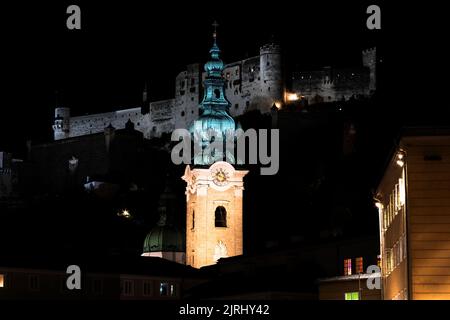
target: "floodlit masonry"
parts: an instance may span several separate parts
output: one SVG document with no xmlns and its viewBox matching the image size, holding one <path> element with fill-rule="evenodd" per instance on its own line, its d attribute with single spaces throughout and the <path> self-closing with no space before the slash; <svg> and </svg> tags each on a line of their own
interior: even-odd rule
<svg viewBox="0 0 450 320">
<path fill-rule="evenodd" d="M 274 104 L 279 107 L 295 98 L 301 99 L 310 104 L 318 102 L 329 102 L 349 99 L 353 97 L 368 96 L 376 90 L 376 48 L 363 51 L 362 56 L 362 67 L 350 69 L 335 69 L 326 67 L 318 71 L 292 72 L 292 92 L 287 92 L 283 71 L 281 47 L 272 43 L 261 47 L 258 56 L 245 59 L 225 65 L 223 71 L 223 75 L 225 79 L 225 94 L 230 104 L 229 112 L 233 118 L 252 110 L 259 110 L 263 113 L 268 113 Z M 53 128 L 55 140 L 63 139 L 97 133 L 101 132 L 110 125 L 117 129 L 123 129 L 128 120 L 134 123 L 136 130 L 141 131 L 146 139 L 160 136 L 164 133 L 171 133 L 174 129 L 188 128 L 199 115 L 198 106 L 203 97 L 203 84 L 206 74 L 199 63 L 187 65 L 186 70 L 179 73 L 175 80 L 175 97 L 171 99 L 149 102 L 147 87 L 143 93 L 143 106 L 127 109 L 95 114 L 72 117 L 70 108 L 60 107 L 55 108 L 55 117 Z"/>
</svg>

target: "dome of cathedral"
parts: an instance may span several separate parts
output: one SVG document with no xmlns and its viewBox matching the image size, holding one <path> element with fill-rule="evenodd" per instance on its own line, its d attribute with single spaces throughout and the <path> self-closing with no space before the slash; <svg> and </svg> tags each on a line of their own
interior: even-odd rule
<svg viewBox="0 0 450 320">
<path fill-rule="evenodd" d="M 173 216 L 173 206 L 176 198 L 173 192 L 170 178 L 168 174 L 166 177 L 166 182 L 164 190 L 160 197 L 158 209 L 159 215 L 159 220 L 156 226 L 152 228 L 145 238 L 143 248 L 143 254 L 154 252 L 185 252 L 185 236 L 183 232 L 171 223 Z"/>
<path fill-rule="evenodd" d="M 184 235 L 176 227 L 168 225 L 157 225 L 148 233 L 145 239 L 143 249 L 143 253 L 158 252 L 185 252 L 185 246 Z"/>
<path fill-rule="evenodd" d="M 219 58 L 220 49 L 219 48 L 216 43 L 215 41 L 214 44 L 210 51 L 211 56 L 211 60 L 206 63 L 204 67 L 204 69 L 208 74 L 209 75 L 214 75 L 220 77 L 222 73 L 224 65 L 223 61 Z"/>
<path fill-rule="evenodd" d="M 225 112 L 211 110 L 207 110 L 201 117 L 194 122 L 191 130 L 195 133 L 200 132 L 207 133 L 207 130 L 213 130 L 220 133 L 233 133 L 236 128 L 234 119 Z"/>
</svg>

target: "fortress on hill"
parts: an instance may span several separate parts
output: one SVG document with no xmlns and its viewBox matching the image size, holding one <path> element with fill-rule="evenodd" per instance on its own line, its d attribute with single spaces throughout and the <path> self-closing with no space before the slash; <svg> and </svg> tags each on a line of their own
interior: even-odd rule
<svg viewBox="0 0 450 320">
<path fill-rule="evenodd" d="M 235 117 L 252 110 L 258 110 L 262 113 L 267 113 L 274 104 L 279 108 L 288 103 L 299 100 L 306 104 L 337 101 L 369 96 L 376 90 L 376 47 L 362 52 L 362 63 L 354 68 L 340 69 L 325 67 L 320 70 L 295 72 L 288 73 L 283 70 L 281 47 L 277 44 L 271 43 L 262 46 L 257 56 L 224 65 L 223 74 L 225 81 L 225 94 L 231 106 L 229 111 L 231 116 Z M 57 140 L 103 132 L 107 127 L 111 126 L 117 129 L 123 129 L 129 120 L 133 123 L 135 129 L 143 133 L 144 137 L 148 139 L 159 137 L 164 133 L 169 133 L 178 128 L 187 128 L 199 115 L 198 105 L 203 97 L 203 84 L 206 74 L 200 63 L 187 65 L 186 69 L 178 74 L 175 80 L 175 98 L 158 101 L 147 101 L 148 92 L 146 87 L 143 93 L 143 105 L 138 107 L 102 113 L 71 117 L 70 108 L 60 107 L 55 108 L 55 118 L 53 126 L 54 139 Z M 286 84 L 286 75 L 291 77 L 291 87 L 288 91 Z"/>
</svg>

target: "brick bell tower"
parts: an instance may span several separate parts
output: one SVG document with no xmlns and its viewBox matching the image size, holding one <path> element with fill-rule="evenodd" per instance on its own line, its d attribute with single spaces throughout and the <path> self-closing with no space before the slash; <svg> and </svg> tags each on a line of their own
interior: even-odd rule
<svg viewBox="0 0 450 320">
<path fill-rule="evenodd" d="M 187 183 L 186 194 L 187 207 L 186 226 L 186 264 L 198 268 L 216 263 L 219 258 L 241 255 L 243 251 L 243 178 L 249 172 L 245 170 L 237 170 L 229 163 L 223 160 L 230 160 L 234 164 L 234 158 L 225 153 L 216 152 L 212 156 L 194 155 L 194 164 L 192 168 L 188 165 L 182 178 Z M 202 151 L 212 140 L 208 139 L 208 131 L 213 131 L 224 139 L 230 134 L 234 134 L 236 127 L 234 120 L 229 114 L 230 103 L 225 97 L 225 80 L 223 76 L 223 63 L 219 57 L 220 50 L 216 42 L 216 30 L 213 35 L 214 42 L 210 51 L 211 59 L 206 63 L 204 68 L 207 74 L 204 83 L 204 97 L 199 107 L 201 111 L 198 119 L 194 121 L 190 130 L 192 136 L 201 136 Z M 212 25 L 217 28 L 217 22 Z"/>
</svg>

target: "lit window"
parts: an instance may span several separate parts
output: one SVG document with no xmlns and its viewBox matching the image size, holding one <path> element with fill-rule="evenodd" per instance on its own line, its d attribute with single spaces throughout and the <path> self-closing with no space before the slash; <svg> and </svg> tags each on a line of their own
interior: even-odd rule
<svg viewBox="0 0 450 320">
<path fill-rule="evenodd" d="M 5 276 L 4 274 L 0 274 L 0 288 L 4 288 L 5 286 Z"/>
<path fill-rule="evenodd" d="M 355 259 L 355 268 L 356 274 L 359 274 L 364 272 L 363 269 L 363 258 L 361 257 L 359 257 Z"/>
<path fill-rule="evenodd" d="M 394 260 L 394 248 L 391 248 L 390 251 L 390 272 L 392 272 L 393 271 L 395 267 Z"/>
<path fill-rule="evenodd" d="M 352 260 L 350 259 L 345 259 L 344 262 L 344 275 L 351 275 L 352 273 Z"/>
<path fill-rule="evenodd" d="M 389 217 L 389 223 L 390 225 L 393 219 L 394 221 L 395 208 L 394 199 L 395 201 L 394 194 L 395 193 L 391 193 L 390 197 L 389 198 L 390 202 L 389 202 L 391 206 L 391 213 Z"/>
<path fill-rule="evenodd" d="M 347 292 L 349 293 L 345 293 L 345 300 L 360 300 L 359 293 L 360 292 Z"/>
<path fill-rule="evenodd" d="M 399 180 L 399 205 L 402 206 L 405 204 L 405 197 L 406 199 L 405 193 L 405 189 L 404 180 L 405 179 L 401 178 Z"/>
<path fill-rule="evenodd" d="M 395 185 L 396 208 L 397 212 L 401 210 L 403 204 L 402 201 L 402 195 L 401 184 L 402 180 L 400 177 L 399 182 L 399 183 Z"/>
<path fill-rule="evenodd" d="M 160 283 L 160 296 L 168 296 L 169 284 L 167 283 Z"/>
<path fill-rule="evenodd" d="M 175 286 L 174 284 L 170 284 L 165 282 L 161 282 L 160 285 L 160 296 L 175 296 L 176 292 L 175 291 Z"/>
<path fill-rule="evenodd" d="M 394 252 L 393 248 L 389 248 L 387 249 L 386 250 L 386 273 L 389 274 L 392 272 L 395 267 L 394 260 Z"/>
</svg>

